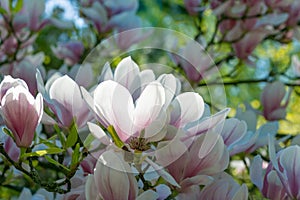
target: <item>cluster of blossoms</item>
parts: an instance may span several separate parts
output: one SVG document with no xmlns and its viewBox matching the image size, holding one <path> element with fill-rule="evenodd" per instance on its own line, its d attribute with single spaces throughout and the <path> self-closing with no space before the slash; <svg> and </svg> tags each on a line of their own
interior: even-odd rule
<svg viewBox="0 0 300 200">
<path fill-rule="evenodd" d="M 4 149 L 8 160 L 24 162 L 22 154 L 18 148 L 33 149 L 38 145 L 43 135 L 36 135 L 35 130 L 40 122 L 46 126 L 57 124 L 61 129 L 70 130 L 76 125 L 79 136 L 85 145 L 79 148 L 89 150 L 89 156 L 83 156 L 74 172 L 74 176 L 71 180 L 71 192 L 58 198 L 117 199 L 142 199 L 146 198 L 155 199 L 163 199 L 170 197 L 181 199 L 215 199 L 222 196 L 222 199 L 248 199 L 248 190 L 245 184 L 241 186 L 228 174 L 224 172 L 229 166 L 230 157 L 241 152 L 251 153 L 268 143 L 268 138 L 274 138 L 278 128 L 277 122 L 266 123 L 256 130 L 255 113 L 239 113 L 235 118 L 225 119 L 230 109 L 225 109 L 213 115 L 210 114 L 209 108 L 198 93 L 192 92 L 181 92 L 181 83 L 176 77 L 170 74 L 163 74 L 156 78 L 152 70 L 140 70 L 138 65 L 128 56 L 121 61 L 113 72 L 107 62 L 99 78 L 102 81 L 89 92 L 66 75 L 62 76 L 57 73 L 52 76 L 44 86 L 41 76 L 37 72 L 39 94 L 34 98 L 23 80 L 6 76 L 1 83 L 1 113 L 9 136 L 3 136 Z M 276 166 L 273 159 L 269 165 L 267 175 L 272 168 L 277 174 L 278 178 L 270 179 L 265 183 L 268 191 L 275 184 L 281 183 L 281 192 L 283 196 L 289 195 L 295 197 L 295 190 L 283 187 L 289 178 L 282 179 L 290 173 L 298 173 L 296 168 L 290 168 L 281 161 Z M 56 144 L 56 148 L 69 148 L 75 144 L 68 145 L 69 135 L 66 142 L 61 138 L 52 145 L 46 144 L 49 148 Z M 276 105 L 266 109 L 265 113 L 270 113 L 270 118 L 281 114 Z M 263 187 L 256 179 L 255 184 L 264 191 Z M 256 157 L 254 166 L 262 165 Z M 47 108 L 47 112 L 43 112 L 43 99 Z M 86 136 L 87 128 L 91 134 Z M 70 161 L 63 161 L 68 166 Z M 73 161 L 74 152 L 70 154 Z M 277 155 L 282 155 L 287 149 Z M 19 156 L 15 157 L 17 151 Z"/>
</svg>

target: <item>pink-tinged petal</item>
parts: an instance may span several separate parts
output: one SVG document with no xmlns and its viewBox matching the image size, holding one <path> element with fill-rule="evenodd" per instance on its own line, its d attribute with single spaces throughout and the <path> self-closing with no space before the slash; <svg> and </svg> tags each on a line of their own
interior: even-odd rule
<svg viewBox="0 0 300 200">
<path fill-rule="evenodd" d="M 69 73 L 69 76 L 73 79 L 74 79 L 76 83 L 80 86 L 82 86 L 86 88 L 90 88 L 93 84 L 95 80 L 94 73 L 91 65 L 89 64 L 83 64 L 80 66 L 81 65 L 76 65 L 72 67 Z"/>
<path fill-rule="evenodd" d="M 157 118 L 161 111 L 165 102 L 165 94 L 164 89 L 159 82 L 153 82 L 149 84 L 148 84 L 136 102 L 136 106 L 134 112 L 134 122 L 135 128 L 138 132 L 142 130 L 149 125 Z"/>
<path fill-rule="evenodd" d="M 238 191 L 237 190 L 235 194 L 232 199 L 233 200 L 248 200 L 248 189 L 246 185 L 244 184 L 243 184 Z"/>
<path fill-rule="evenodd" d="M 265 182 L 264 187 L 262 191 L 263 195 L 271 199 L 278 200 L 285 199 L 286 197 L 285 191 L 280 179 L 277 174 L 276 171 L 272 170 L 266 175 L 265 180 Z"/>
<path fill-rule="evenodd" d="M 100 196 L 97 190 L 95 182 L 94 176 L 93 174 L 89 174 L 87 177 L 86 183 L 85 186 L 85 194 L 86 200 L 95 200 L 100 199 Z"/>
<path fill-rule="evenodd" d="M 127 89 L 118 83 L 110 80 L 103 82 L 99 84 L 95 90 L 94 95 L 94 99 L 95 111 L 100 118 L 105 119 L 108 125 L 112 125 L 118 134 L 120 138 L 124 141 L 128 139 L 133 133 L 133 116 L 134 108 L 133 101 L 131 95 Z"/>
<path fill-rule="evenodd" d="M 283 172 L 285 175 L 288 182 L 289 189 L 291 193 L 291 195 L 295 198 L 299 196 L 300 181 L 299 179 L 300 175 L 300 147 L 298 146 L 290 146 L 283 150 L 280 155 L 279 160 L 280 166 L 284 169 Z"/>
<path fill-rule="evenodd" d="M 107 13 L 104 7 L 98 2 L 94 2 L 92 6 L 93 7 L 85 8 L 81 8 L 81 12 L 82 12 L 84 16 L 91 20 L 94 24 L 95 27 L 99 33 L 103 32 L 105 27 L 107 23 L 108 18 L 107 17 Z"/>
<path fill-rule="evenodd" d="M 190 154 L 188 164 L 184 172 L 184 177 L 191 177 L 199 174 L 212 175 L 216 174 L 222 171 L 228 167 L 229 161 L 229 153 L 221 137 L 217 137 L 217 133 L 210 132 L 200 135 L 193 143 L 190 147 L 189 154 Z"/>
<path fill-rule="evenodd" d="M 261 126 L 258 130 L 259 137 L 255 143 L 256 147 L 257 148 L 265 145 L 268 144 L 268 136 L 275 137 L 276 134 L 279 128 L 279 126 L 278 122 L 270 122 Z"/>
<path fill-rule="evenodd" d="M 178 187 L 179 189 L 180 187 L 180 186 L 176 181 L 165 169 L 154 162 L 151 159 L 147 158 L 146 158 L 145 162 L 146 162 L 151 165 L 158 174 L 166 181 L 174 186 Z"/>
<path fill-rule="evenodd" d="M 262 164 L 262 157 L 261 159 L 260 155 L 256 155 L 258 156 L 255 156 L 251 164 L 250 169 L 250 175 L 252 183 L 254 183 L 261 191 L 263 186 L 263 181 Z"/>
<path fill-rule="evenodd" d="M 17 78 L 16 79 L 11 77 L 12 76 L 8 75 L 7 76 L 6 75 L 2 81 L 1 80 L 0 87 L 0 103 L 2 99 L 2 98 L 11 87 L 15 87 L 19 85 L 20 85 L 27 89 L 28 91 L 28 87 L 25 81 L 21 79 Z"/>
<path fill-rule="evenodd" d="M 118 65 L 117 66 L 114 75 L 114 80 L 125 87 L 129 90 L 136 76 L 138 76 L 139 72 L 139 68 L 137 64 L 130 58 L 132 57 L 127 57 L 123 59 L 122 59 Z"/>
<path fill-rule="evenodd" d="M 138 189 L 137 182 L 134 175 L 131 171 L 129 164 L 123 160 L 122 155 L 118 155 L 118 154 L 112 151 L 105 151 L 100 157 L 97 163 L 94 174 L 95 183 L 97 188 L 103 199 L 111 200 L 118 199 L 123 200 L 128 200 L 135 199 L 138 193 Z"/>
<path fill-rule="evenodd" d="M 31 30 L 36 31 L 40 28 L 39 27 L 40 21 L 39 23 L 40 18 L 42 15 L 45 9 L 45 3 L 44 1 L 36 0 L 24 0 L 24 9 L 28 15 L 28 25 Z"/>
<path fill-rule="evenodd" d="M 180 191 L 180 192 L 176 197 L 176 199 L 185 200 L 197 199 L 201 199 L 200 194 L 201 194 L 200 191 L 200 187 L 198 186 L 190 186 L 192 187 L 185 188 L 185 189 Z"/>
<path fill-rule="evenodd" d="M 147 32 L 142 29 L 137 29 L 138 25 L 140 22 L 140 18 L 137 16 L 133 14 L 128 16 L 120 16 L 125 17 L 128 24 L 127 25 L 123 27 L 116 27 L 117 29 L 119 28 L 126 29 L 126 30 L 114 35 L 114 38 L 119 49 L 124 50 L 128 49 L 129 48 L 133 45 L 138 43 L 142 41 L 151 35 L 152 33 L 151 31 L 147 31 Z M 131 22 L 127 20 L 132 20 L 131 23 L 132 24 L 128 23 L 129 22 Z M 132 19 L 127 19 L 130 17 Z M 111 20 L 110 24 L 112 22 Z M 122 24 L 118 25 L 120 26 Z M 131 28 L 133 29 L 128 29 Z"/>
<path fill-rule="evenodd" d="M 180 184 L 183 189 L 186 188 L 190 187 L 194 185 L 198 186 L 201 185 L 207 185 L 213 182 L 214 178 L 210 176 L 204 175 L 199 175 L 189 178 L 184 179 Z"/>
<path fill-rule="evenodd" d="M 11 159 L 16 162 L 19 160 L 20 152 L 20 150 L 17 146 L 13 139 L 4 133 L 3 133 L 4 135 L 4 139 L 3 137 L 4 143 L 4 149 Z"/>
<path fill-rule="evenodd" d="M 263 29 L 261 30 L 257 29 L 257 30 L 249 32 L 239 41 L 233 44 L 233 48 L 238 58 L 243 59 L 247 59 L 248 57 L 253 51 L 256 47 L 270 32 L 269 30 Z"/>
<path fill-rule="evenodd" d="M 176 137 L 175 139 L 171 141 L 166 143 L 160 142 L 158 147 L 155 153 L 156 154 L 157 162 L 162 166 L 164 166 L 173 167 L 169 165 L 171 165 L 176 161 L 188 150 L 184 143 L 183 143 L 179 140 Z M 177 177 L 176 173 L 177 172 L 173 171 L 178 169 L 178 173 L 180 173 L 180 168 L 182 168 L 178 165 L 177 164 L 177 168 L 171 169 L 168 170 Z"/>
<path fill-rule="evenodd" d="M 230 110 L 231 109 L 227 108 L 209 117 L 205 117 L 198 120 L 189 124 L 185 127 L 185 130 L 187 130 L 187 136 L 185 136 L 181 139 L 184 141 L 189 139 L 197 135 L 203 134 L 204 133 L 208 130 L 212 128 L 218 124 L 224 121 L 226 117 Z"/>
<path fill-rule="evenodd" d="M 161 112 L 159 117 L 157 117 L 157 119 L 153 121 L 146 127 L 145 126 L 144 133 L 144 138 L 147 138 L 148 141 L 153 142 L 161 141 L 166 135 L 167 133 L 167 126 L 166 128 L 167 118 L 166 113 L 162 112 Z"/>
<path fill-rule="evenodd" d="M 275 83 L 268 84 L 264 89 L 261 97 L 261 101 L 263 105 L 263 113 L 266 119 L 271 120 L 271 116 L 269 115 L 273 115 L 272 118 L 273 118 L 277 115 L 273 114 L 272 113 L 278 109 L 282 109 L 281 102 L 286 94 L 285 87 L 282 82 L 273 82 Z M 280 116 L 282 115 L 282 111 L 278 111 L 280 112 L 278 113 Z"/>
<path fill-rule="evenodd" d="M 20 147 L 29 147 L 31 144 L 34 137 L 35 130 L 41 119 L 43 110 L 43 102 L 41 94 L 37 95 L 36 99 L 31 95 L 29 91 L 22 86 L 19 86 L 9 89 L 5 95 L 2 99 L 1 103 L 2 107 L 1 108 L 4 120 L 6 125 L 13 133 L 16 144 Z"/>
<path fill-rule="evenodd" d="M 111 142 L 109 138 L 106 134 L 102 129 L 101 127 L 93 123 L 89 122 L 87 122 L 88 126 L 89 129 L 92 134 L 96 139 L 100 140 L 100 142 L 106 145 L 112 144 L 111 143 Z"/>
<path fill-rule="evenodd" d="M 178 85 L 177 79 L 171 74 L 164 74 L 159 77 L 158 77 L 157 81 L 159 81 L 161 83 L 165 90 L 166 98 L 165 106 L 168 107 L 171 102 L 176 94 L 178 93 L 178 89 L 180 89 L 180 85 Z"/>
<path fill-rule="evenodd" d="M 136 76 L 132 83 L 130 88 L 129 90 L 132 95 L 134 100 L 135 100 L 139 97 L 141 93 L 145 88 L 148 84 L 154 81 L 155 81 L 155 76 L 152 70 L 142 70 L 144 71 L 140 72 L 138 76 Z"/>
<path fill-rule="evenodd" d="M 199 119 L 202 115 L 204 111 L 204 102 L 202 98 L 198 93 L 191 92 L 187 92 L 181 94 L 176 97 L 172 103 L 173 109 L 171 113 L 171 124 L 178 128 L 183 127 L 187 124 L 191 122 L 193 122 Z"/>
<path fill-rule="evenodd" d="M 102 70 L 101 74 L 99 78 L 99 82 L 102 82 L 108 80 L 113 80 L 113 74 L 109 63 L 107 62 L 106 62 Z"/>
<path fill-rule="evenodd" d="M 221 135 L 223 139 L 226 146 L 230 146 L 232 144 L 237 141 L 245 135 L 247 130 L 247 125 L 244 121 L 240 121 L 240 120 L 233 118 L 232 118 L 225 120 L 225 122 L 223 128 L 221 132 Z"/>
<path fill-rule="evenodd" d="M 73 118 L 75 118 L 77 126 L 80 128 L 84 126 L 89 116 L 89 110 L 86 104 L 81 95 L 80 89 L 76 82 L 66 75 L 55 80 L 51 86 L 49 91 L 49 95 L 51 99 L 55 103 L 56 107 L 49 107 L 54 111 L 52 112 L 57 112 L 57 110 L 60 110 L 62 114 L 62 118 L 58 118 L 63 126 L 68 127 L 71 125 Z"/>
</svg>

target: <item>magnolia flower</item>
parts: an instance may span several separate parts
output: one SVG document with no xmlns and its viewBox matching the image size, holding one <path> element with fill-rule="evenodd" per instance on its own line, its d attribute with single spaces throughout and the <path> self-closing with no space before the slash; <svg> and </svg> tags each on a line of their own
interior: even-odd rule
<svg viewBox="0 0 300 200">
<path fill-rule="evenodd" d="M 270 32 L 269 30 L 261 29 L 257 29 L 247 33 L 242 39 L 237 42 L 233 44 L 233 48 L 235 52 L 237 57 L 241 59 L 245 59 L 246 60 L 256 47 Z"/>
<path fill-rule="evenodd" d="M 246 184 L 244 184 L 241 186 L 237 183 L 234 180 L 231 176 L 225 173 L 221 173 L 221 174 L 214 177 L 215 178 L 216 178 L 212 183 L 204 187 L 201 191 L 201 193 L 199 199 L 213 200 L 216 199 L 233 200 L 231 199 L 240 200 L 247 200 L 248 198 L 248 190 Z"/>
<path fill-rule="evenodd" d="M 141 131 L 148 127 L 151 127 L 151 124 L 157 120 L 160 114 L 165 102 L 165 94 L 164 89 L 159 82 L 152 82 L 148 84 L 142 92 L 138 99 L 134 101 L 129 91 L 125 87 L 118 83 L 110 80 L 102 82 L 98 85 L 94 92 L 94 110 L 100 120 L 99 121 L 106 127 L 112 125 L 121 139 L 121 140 L 125 141 L 132 137 L 140 137 Z M 149 137 L 156 133 L 151 133 L 145 129 L 145 137 Z"/>
<path fill-rule="evenodd" d="M 79 62 L 84 50 L 84 47 L 82 43 L 74 41 L 75 42 L 68 42 L 64 44 L 58 44 L 57 48 L 52 46 L 51 48 L 56 57 L 60 59 L 64 59 L 64 61 L 66 64 L 71 66 Z"/>
<path fill-rule="evenodd" d="M 262 159 L 258 154 L 254 159 L 250 169 L 250 174 L 252 182 L 259 188 L 262 193 L 266 198 L 282 200 L 285 199 L 300 199 L 300 189 L 299 191 L 300 183 L 299 179 L 300 175 L 300 161 L 299 157 L 300 153 L 300 147 L 297 145 L 290 146 L 280 151 L 275 155 L 274 143 L 269 146 L 271 161 L 265 171 L 265 173 L 263 176 L 262 167 Z"/>
<path fill-rule="evenodd" d="M 229 163 L 229 155 L 226 147 L 223 142 L 222 138 L 219 134 L 212 132 L 208 132 L 210 133 L 203 134 L 197 137 L 192 141 L 188 144 L 186 144 L 180 141 L 180 137 L 175 138 L 168 142 L 160 142 L 158 148 L 155 153 L 157 159 L 157 163 L 166 168 L 180 186 L 177 190 L 181 193 L 189 193 L 192 189 L 195 193 L 199 193 L 199 189 L 198 185 L 205 185 L 212 181 L 212 177 L 211 176 L 219 173 L 226 169 Z M 177 135 L 183 135 L 179 129 Z M 192 188 L 197 185 L 198 189 Z"/>
<path fill-rule="evenodd" d="M 39 74 L 38 77 L 39 90 L 43 95 L 45 100 L 51 110 L 53 111 L 57 118 L 59 125 L 65 127 L 70 127 L 74 119 L 76 124 L 79 129 L 86 125 L 86 123 L 90 116 L 90 112 L 88 107 L 82 97 L 79 87 L 76 82 L 66 75 L 62 76 L 56 74 L 50 79 L 49 79 L 46 85 L 46 90 L 43 84 Z M 45 123 L 53 123 L 53 120 L 49 119 L 50 120 L 42 121 Z"/>
<path fill-rule="evenodd" d="M 4 144 L 4 149 L 5 151 L 12 160 L 16 162 L 19 160 L 20 153 L 20 149 L 17 146 L 13 139 L 3 132 L 2 133 L 2 128 L 1 126 L 0 138 L 0 142 Z"/>
<path fill-rule="evenodd" d="M 122 199 L 126 200 L 135 199 L 138 195 L 138 187 L 137 182 L 134 175 L 131 171 L 129 164 L 125 162 L 121 155 L 115 152 L 111 151 L 105 151 L 100 157 L 96 165 L 94 175 L 94 179 L 98 194 L 104 199 L 111 200 L 117 199 L 122 200 Z"/>
<path fill-rule="evenodd" d="M 267 84 L 267 85 L 264 89 L 261 96 L 261 100 L 263 107 L 263 114 L 266 119 L 271 121 L 275 120 L 284 119 L 286 115 L 286 108 L 288 104 L 290 95 L 290 92 L 289 94 L 283 105 L 282 102 L 286 95 L 285 85 L 280 82 L 277 81 L 272 83 Z"/>
<path fill-rule="evenodd" d="M 221 129 L 220 133 L 224 141 L 224 142 L 228 149 L 230 153 L 230 155 L 233 155 L 233 153 L 238 153 L 235 151 L 232 152 L 232 150 L 236 148 L 236 145 L 238 145 L 241 139 L 242 140 L 244 138 L 247 131 L 247 125 L 245 121 L 241 121 L 235 118 L 225 119 L 225 121 L 223 125 L 222 123 L 217 125 L 216 129 L 220 128 Z"/>
<path fill-rule="evenodd" d="M 1 110 L 3 118 L 7 127 L 11 130 L 15 141 L 18 147 L 29 147 L 33 141 L 35 130 L 41 119 L 43 112 L 43 99 L 41 94 L 37 95 L 36 100 L 27 89 L 20 85 L 8 90 L 4 96 L 1 101 Z"/>
<path fill-rule="evenodd" d="M 6 93 L 10 88 L 19 86 L 19 85 L 24 87 L 24 88 L 28 90 L 28 87 L 24 80 L 20 79 L 16 78 L 18 79 L 13 78 L 9 75 L 7 75 L 7 77 L 6 75 L 2 81 L 1 80 L 0 87 L 0 103 L 2 99 Z"/>
<path fill-rule="evenodd" d="M 203 47 L 200 46 L 199 43 L 195 42 L 189 42 L 185 47 L 180 50 L 181 51 L 180 55 L 182 55 L 182 58 L 177 56 L 178 57 L 175 57 L 177 61 L 184 70 L 186 74 L 188 79 L 192 81 L 197 82 L 203 79 L 207 78 L 207 77 L 210 73 L 213 66 L 213 60 L 204 52 Z"/>
</svg>

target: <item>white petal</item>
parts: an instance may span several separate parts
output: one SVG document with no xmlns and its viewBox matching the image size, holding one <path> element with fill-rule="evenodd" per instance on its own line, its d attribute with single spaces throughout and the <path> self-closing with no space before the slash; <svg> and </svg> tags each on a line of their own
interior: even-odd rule
<svg viewBox="0 0 300 200">
<path fill-rule="evenodd" d="M 127 89 L 118 83 L 110 80 L 103 82 L 99 84 L 94 93 L 94 102 L 96 110 L 97 115 L 101 118 L 105 119 L 107 121 L 108 125 L 112 125 L 115 129 L 121 139 L 125 140 L 132 134 L 133 114 L 134 107 L 133 102 L 131 95 Z"/>
<path fill-rule="evenodd" d="M 114 80 L 122 85 L 128 89 L 129 89 L 136 76 L 139 74 L 139 68 L 135 62 L 130 58 L 132 57 L 126 57 L 118 64 L 114 74 Z"/>
<path fill-rule="evenodd" d="M 204 111 L 204 102 L 202 98 L 199 94 L 192 92 L 188 92 L 180 94 L 176 97 L 172 103 L 173 107 L 173 110 L 171 114 L 171 124 L 179 128 L 184 126 L 188 123 L 193 122 L 200 118 L 202 115 Z"/>
<path fill-rule="evenodd" d="M 139 98 L 136 102 L 136 107 L 134 111 L 134 124 L 137 131 L 139 131 L 143 129 L 150 124 L 158 117 L 165 102 L 165 94 L 164 89 L 159 82 L 152 82 L 146 87 Z"/>
</svg>

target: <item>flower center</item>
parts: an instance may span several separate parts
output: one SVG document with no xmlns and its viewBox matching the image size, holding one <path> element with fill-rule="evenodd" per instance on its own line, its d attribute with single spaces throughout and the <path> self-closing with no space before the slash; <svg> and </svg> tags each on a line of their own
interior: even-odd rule
<svg viewBox="0 0 300 200">
<path fill-rule="evenodd" d="M 132 149 L 141 151 L 145 151 L 149 149 L 150 149 L 150 145 L 146 139 L 144 138 L 132 137 L 129 142 L 129 145 Z"/>
</svg>

